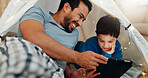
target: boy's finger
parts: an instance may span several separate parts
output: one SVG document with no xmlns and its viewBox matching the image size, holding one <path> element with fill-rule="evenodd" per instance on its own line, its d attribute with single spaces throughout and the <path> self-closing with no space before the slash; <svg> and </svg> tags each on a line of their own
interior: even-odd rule
<svg viewBox="0 0 148 78">
<path fill-rule="evenodd" d="M 88 69 L 90 68 L 84 70 L 87 72 L 88 72 L 94 69 Z"/>
<path fill-rule="evenodd" d="M 88 73 L 87 76 L 89 77 L 93 75 L 96 70 L 97 69 L 94 69 Z"/>
<path fill-rule="evenodd" d="M 96 76 L 102 74 L 100 72 L 98 73 L 93 74 L 90 78 L 94 78 Z"/>
</svg>

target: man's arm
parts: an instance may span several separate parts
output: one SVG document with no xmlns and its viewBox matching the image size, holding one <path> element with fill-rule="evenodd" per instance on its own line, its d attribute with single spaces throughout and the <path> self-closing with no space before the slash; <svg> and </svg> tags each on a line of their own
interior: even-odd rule
<svg viewBox="0 0 148 78">
<path fill-rule="evenodd" d="M 94 53 L 90 51 L 85 52 L 81 53 L 78 52 L 66 47 L 62 45 L 52 38 L 46 34 L 44 32 L 44 28 L 43 24 L 39 21 L 31 19 L 23 21 L 20 25 L 20 30 L 24 39 L 29 41 L 37 45 L 42 48 L 43 51 L 48 55 L 53 58 L 66 61 L 69 62 L 76 63 L 83 67 L 90 68 L 94 68 L 99 65 L 97 64 L 99 63 L 103 63 L 105 64 L 107 60 L 107 58 L 101 55 Z"/>
</svg>

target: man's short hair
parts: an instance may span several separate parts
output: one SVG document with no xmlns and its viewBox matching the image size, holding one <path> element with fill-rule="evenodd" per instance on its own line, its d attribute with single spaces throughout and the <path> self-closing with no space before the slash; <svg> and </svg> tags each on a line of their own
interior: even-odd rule
<svg viewBox="0 0 148 78">
<path fill-rule="evenodd" d="M 101 18 L 100 19 L 97 23 L 96 30 L 97 37 L 99 34 L 109 35 L 108 34 L 114 37 L 118 38 L 120 31 L 120 24 L 119 19 L 110 15 L 105 15 L 107 16 L 104 16 Z"/>
<path fill-rule="evenodd" d="M 81 1 L 85 4 L 86 4 L 86 7 L 87 5 L 90 12 L 92 8 L 92 5 L 90 1 L 89 0 L 61 0 L 58 10 L 59 12 L 63 7 L 66 2 L 68 2 L 70 4 L 72 11 L 73 9 L 78 7 L 80 2 Z"/>
</svg>

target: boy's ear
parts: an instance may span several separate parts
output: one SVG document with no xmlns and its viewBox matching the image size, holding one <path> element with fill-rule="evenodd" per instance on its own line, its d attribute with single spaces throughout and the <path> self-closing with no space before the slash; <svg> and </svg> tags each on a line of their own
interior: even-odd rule
<svg viewBox="0 0 148 78">
<path fill-rule="evenodd" d="M 66 12 L 66 13 L 70 11 L 71 11 L 71 7 L 69 3 L 67 2 L 66 2 L 63 7 L 64 12 Z"/>
<path fill-rule="evenodd" d="M 119 37 L 121 33 L 120 31 L 119 35 Z"/>
<path fill-rule="evenodd" d="M 118 37 L 120 36 L 121 32 L 120 32 Z M 117 39 L 118 39 L 118 38 L 117 38 Z"/>
</svg>

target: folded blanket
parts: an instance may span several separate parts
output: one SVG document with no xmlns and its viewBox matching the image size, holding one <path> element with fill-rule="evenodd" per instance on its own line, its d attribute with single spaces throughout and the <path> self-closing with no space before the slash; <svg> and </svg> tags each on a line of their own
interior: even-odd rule
<svg viewBox="0 0 148 78">
<path fill-rule="evenodd" d="M 64 78 L 64 76 L 63 69 L 58 67 L 51 58 L 44 53 L 40 47 L 36 46 L 33 44 L 25 40 L 16 38 L 8 37 L 7 36 L 3 44 L 0 45 L 0 78 L 33 78 Z"/>
</svg>

